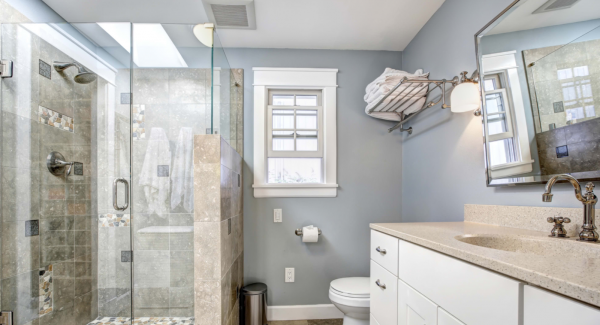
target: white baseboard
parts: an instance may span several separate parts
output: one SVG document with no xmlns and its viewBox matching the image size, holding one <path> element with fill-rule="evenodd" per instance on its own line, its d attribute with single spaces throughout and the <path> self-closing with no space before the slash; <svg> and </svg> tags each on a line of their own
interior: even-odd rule
<svg viewBox="0 0 600 325">
<path fill-rule="evenodd" d="M 267 306 L 267 318 L 269 321 L 290 320 L 300 320 L 323 319 L 336 319 L 343 318 L 343 313 L 332 304 L 322 304 L 320 305 L 308 305 L 286 306 Z"/>
</svg>

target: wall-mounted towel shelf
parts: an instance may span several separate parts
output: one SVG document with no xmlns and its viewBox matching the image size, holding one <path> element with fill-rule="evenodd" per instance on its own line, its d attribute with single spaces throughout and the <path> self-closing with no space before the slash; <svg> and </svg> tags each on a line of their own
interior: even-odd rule
<svg viewBox="0 0 600 325">
<path fill-rule="evenodd" d="M 400 117 L 400 121 L 388 130 L 388 133 L 400 128 L 401 133 L 405 131 L 412 135 L 412 127 L 405 129 L 402 126 L 421 112 L 442 102 L 442 109 L 449 108 L 446 104 L 446 85 L 450 84 L 454 87 L 462 81 L 456 76 L 451 80 L 410 80 L 405 77 L 384 96 L 379 101 L 374 107 L 369 110 L 369 113 L 376 112 L 396 112 Z M 429 101 L 425 100 L 424 104 L 416 111 L 407 115 L 401 112 L 396 111 L 402 107 L 404 111 L 408 110 L 420 101 L 413 99 L 414 95 L 425 89 L 427 89 L 426 94 L 422 97 L 427 98 L 435 89 L 440 89 L 442 93 L 439 99 Z M 385 106 L 378 108 L 389 97 L 391 101 L 400 103 L 395 109 L 389 108 L 385 110 Z M 406 86 L 402 90 L 395 94 L 393 93 L 402 85 Z M 405 107 L 405 106 L 411 99 L 414 102 Z"/>
</svg>

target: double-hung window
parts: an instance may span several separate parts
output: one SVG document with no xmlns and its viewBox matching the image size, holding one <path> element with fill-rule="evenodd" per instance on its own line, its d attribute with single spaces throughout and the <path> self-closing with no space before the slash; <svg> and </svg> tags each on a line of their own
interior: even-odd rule
<svg viewBox="0 0 600 325">
<path fill-rule="evenodd" d="M 293 183 L 323 183 L 323 122 L 322 91 L 316 90 L 269 90 L 269 98 L 267 128 L 268 161 L 267 166 L 268 183 L 272 184 Z"/>
<path fill-rule="evenodd" d="M 253 189 L 255 198 L 278 197 L 336 197 L 338 188 L 336 171 L 337 163 L 336 113 L 337 69 L 287 68 L 254 68 L 254 161 L 253 171 L 254 177 Z"/>
</svg>

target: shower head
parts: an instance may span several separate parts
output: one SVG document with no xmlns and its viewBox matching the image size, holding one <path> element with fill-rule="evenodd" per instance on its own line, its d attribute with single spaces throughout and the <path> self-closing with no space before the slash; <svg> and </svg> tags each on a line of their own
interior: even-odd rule
<svg viewBox="0 0 600 325">
<path fill-rule="evenodd" d="M 90 71 L 77 62 L 58 62 L 54 61 L 53 65 L 56 71 L 61 72 L 71 67 L 77 67 L 79 72 L 74 78 L 74 82 L 81 84 L 87 84 L 92 82 L 96 80 L 97 78 L 96 74 Z"/>
</svg>

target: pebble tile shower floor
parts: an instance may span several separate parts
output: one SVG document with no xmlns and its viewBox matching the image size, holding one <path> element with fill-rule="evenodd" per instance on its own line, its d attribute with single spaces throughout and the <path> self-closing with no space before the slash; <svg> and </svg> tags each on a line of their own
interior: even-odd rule
<svg viewBox="0 0 600 325">
<path fill-rule="evenodd" d="M 100 317 L 87 325 L 194 325 L 194 317 L 135 317 L 132 322 L 130 317 Z"/>
</svg>

